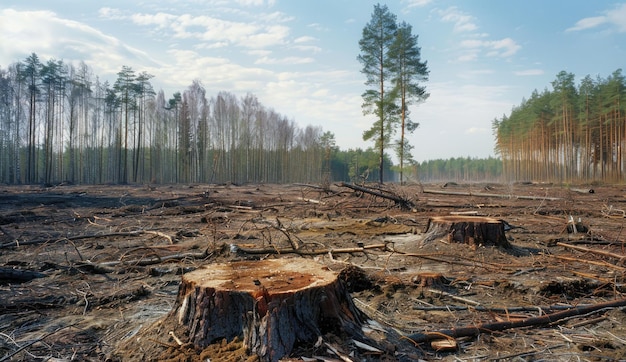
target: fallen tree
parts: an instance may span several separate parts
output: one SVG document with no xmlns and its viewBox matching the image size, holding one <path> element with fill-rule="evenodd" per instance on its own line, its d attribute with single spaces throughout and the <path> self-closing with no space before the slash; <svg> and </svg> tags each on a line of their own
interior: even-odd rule
<svg viewBox="0 0 626 362">
<path fill-rule="evenodd" d="M 378 197 L 390 200 L 395 202 L 396 204 L 405 209 L 411 210 L 415 208 L 415 204 L 411 201 L 407 199 L 394 194 L 388 193 L 384 193 L 378 190 L 374 190 L 370 188 L 342 182 L 340 186 L 349 188 L 353 190 L 358 191 L 372 195 Z"/>
</svg>

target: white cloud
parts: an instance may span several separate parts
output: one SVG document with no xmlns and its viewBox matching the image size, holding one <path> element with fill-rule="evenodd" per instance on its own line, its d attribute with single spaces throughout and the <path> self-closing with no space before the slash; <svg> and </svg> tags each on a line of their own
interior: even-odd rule
<svg viewBox="0 0 626 362">
<path fill-rule="evenodd" d="M 450 22 L 454 24 L 454 31 L 463 33 L 467 32 L 471 32 L 477 30 L 478 28 L 474 21 L 474 17 L 465 13 L 459 10 L 455 5 L 444 10 L 440 10 L 439 13 L 443 22 Z"/>
<path fill-rule="evenodd" d="M 272 6 L 275 5 L 275 0 L 268 0 L 267 2 L 264 0 L 236 0 L 236 1 L 239 5 L 248 6 L 262 6 L 266 4 L 266 2 L 268 6 Z"/>
<path fill-rule="evenodd" d="M 513 73 L 517 76 L 530 76 L 543 75 L 545 72 L 541 69 L 526 69 L 528 70 L 516 71 Z"/>
<path fill-rule="evenodd" d="M 123 19 L 124 17 L 121 11 L 120 10 L 107 7 L 102 7 L 104 8 L 100 8 L 98 12 L 99 16 L 104 18 L 111 19 Z"/>
<path fill-rule="evenodd" d="M 623 3 L 614 7 L 613 9 L 604 11 L 604 15 L 584 18 L 580 20 L 573 26 L 565 30 L 568 32 L 585 30 L 595 28 L 604 25 L 614 28 L 619 32 L 626 32 L 626 3 Z"/>
<path fill-rule="evenodd" d="M 460 46 L 468 51 L 468 52 L 459 58 L 459 60 L 474 60 L 478 57 L 478 52 L 482 50 L 486 51 L 486 55 L 490 57 L 508 58 L 516 54 L 521 47 L 511 37 L 498 40 L 490 40 L 470 39 L 461 41 Z"/>
<path fill-rule="evenodd" d="M 588 29 L 596 27 L 606 22 L 606 18 L 602 16 L 598 16 L 600 17 L 590 17 L 579 20 L 573 27 L 566 29 L 566 31 L 576 31 Z"/>
<path fill-rule="evenodd" d="M 254 14 L 239 14 L 236 21 L 225 18 L 204 15 L 184 14 L 177 15 L 161 12 L 153 14 L 137 13 L 125 16 L 119 10 L 108 8 L 100 8 L 99 16 L 113 20 L 128 20 L 137 25 L 147 27 L 154 27 L 164 36 L 180 39 L 195 39 L 201 41 L 217 43 L 213 46 L 204 46 L 204 48 L 216 48 L 230 45 L 248 48 L 260 48 L 285 44 L 290 33 L 290 28 L 280 24 L 292 21 L 293 17 L 288 16 L 281 12 Z M 250 5 L 262 5 L 263 1 L 250 0 Z M 254 17 L 254 21 L 245 21 L 246 17 Z"/>
<path fill-rule="evenodd" d="M 304 43 L 316 41 L 317 39 L 311 36 L 302 36 L 295 39 L 294 38 L 294 43 Z"/>
<path fill-rule="evenodd" d="M 406 5 L 405 11 L 404 9 L 403 12 L 407 12 L 409 8 L 410 9 L 416 7 L 423 7 L 433 2 L 431 1 L 433 0 L 401 0 L 401 3 Z"/>
<path fill-rule="evenodd" d="M 314 58 L 296 57 L 291 57 L 279 58 L 261 57 L 255 61 L 255 64 L 278 65 L 276 64 L 284 65 L 305 64 L 314 62 Z"/>
<path fill-rule="evenodd" d="M 325 27 L 318 23 L 311 23 L 306 26 L 320 32 L 324 32 L 329 31 L 329 29 Z"/>
<path fill-rule="evenodd" d="M 158 63 L 144 52 L 124 44 L 117 39 L 87 25 L 76 21 L 59 18 L 56 13 L 48 11 L 19 11 L 11 9 L 0 10 L 0 32 L 4 40 L 0 43 L 0 64 L 9 64 L 22 59 L 34 52 L 42 59 L 62 59 L 69 62 L 76 61 L 84 61 L 94 68 L 96 73 L 115 74 L 123 64 L 132 66 L 138 64 L 145 66 L 154 65 Z"/>
<path fill-rule="evenodd" d="M 294 49 L 305 52 L 318 53 L 322 51 L 322 48 L 315 46 L 311 46 L 297 45 L 292 47 L 294 48 Z"/>
</svg>

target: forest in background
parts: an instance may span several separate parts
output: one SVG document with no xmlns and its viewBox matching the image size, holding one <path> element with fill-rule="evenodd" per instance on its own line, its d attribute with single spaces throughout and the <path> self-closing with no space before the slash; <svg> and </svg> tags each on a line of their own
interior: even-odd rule
<svg viewBox="0 0 626 362">
<path fill-rule="evenodd" d="M 168 98 L 162 90 L 155 93 L 150 81 L 153 76 L 124 66 L 113 84 L 99 79 L 84 62 L 76 65 L 53 59 L 42 62 L 35 53 L 23 60 L 0 70 L 0 184 L 55 184 L 63 182 L 88 184 L 125 183 L 268 183 L 356 181 L 376 181 L 379 177 L 380 154 L 374 149 L 339 149 L 333 134 L 315 126 L 300 127 L 296 122 L 265 106 L 252 93 L 241 97 L 225 91 L 209 97 L 199 80 Z M 626 80 L 619 69 L 606 78 L 586 76 L 576 86 L 573 73 L 560 72 L 552 83 L 553 90 L 535 91 L 509 114 L 492 122 L 498 158 L 476 159 L 460 157 L 409 163 L 403 170 L 408 181 L 517 181 L 584 182 L 591 181 L 622 182 L 625 168 L 626 113 L 622 99 L 626 91 Z M 398 168 L 385 153 L 385 181 L 397 181 Z"/>
<path fill-rule="evenodd" d="M 492 124 L 496 142 L 496 151 L 503 161 L 502 180 L 529 180 L 559 182 L 585 182 L 590 181 L 623 182 L 626 168 L 626 115 L 624 98 L 626 94 L 626 80 L 620 68 L 606 78 L 586 76 L 576 86 L 574 74 L 562 70 L 552 83 L 552 91 L 546 88 L 543 92 L 533 91 L 529 99 L 523 99 L 520 105 L 513 108 L 510 115 L 494 120 Z"/>
<path fill-rule="evenodd" d="M 379 156 L 372 150 L 340 150 L 335 143 L 334 135 L 316 126 L 301 127 L 293 120 L 263 105 L 253 93 L 240 97 L 225 91 L 209 98 L 200 80 L 196 80 L 183 91 L 167 98 L 162 90 L 156 93 L 151 84 L 152 75 L 123 66 L 113 84 L 100 80 L 84 62 L 76 65 L 53 59 L 43 61 L 34 53 L 24 60 L 0 70 L 0 182 L 6 184 L 53 184 L 64 182 L 88 184 L 123 183 L 186 183 L 195 182 L 272 183 L 377 180 Z M 393 180 L 392 162 L 386 155 L 386 180 Z"/>
</svg>

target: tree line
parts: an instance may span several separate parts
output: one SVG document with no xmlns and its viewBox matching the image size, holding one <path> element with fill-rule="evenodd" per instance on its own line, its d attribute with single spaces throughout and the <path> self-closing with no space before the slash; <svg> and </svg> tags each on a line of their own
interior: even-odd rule
<svg viewBox="0 0 626 362">
<path fill-rule="evenodd" d="M 491 122 L 496 140 L 496 152 L 501 156 L 503 163 L 503 176 L 509 180 L 530 180 L 564 182 L 583 182 L 595 180 L 611 182 L 623 182 L 626 168 L 626 80 L 620 68 L 606 78 L 586 76 L 576 85 L 574 73 L 561 71 L 551 83 L 552 89 L 545 89 L 541 92 L 534 90 L 528 99 L 523 99 L 520 105 L 513 108 L 510 114 Z"/>
<path fill-rule="evenodd" d="M 373 151 L 361 149 L 342 151 L 335 145 L 334 135 L 316 126 L 299 127 L 293 120 L 262 104 L 255 95 L 249 93 L 241 98 L 225 90 L 209 98 L 200 80 L 196 80 L 184 90 L 167 97 L 163 91 L 155 91 L 151 83 L 152 75 L 123 66 L 118 73 L 115 82 L 101 81 L 83 61 L 76 65 L 53 59 L 43 61 L 34 53 L 25 59 L 0 69 L 0 182 L 6 184 L 53 184 L 61 182 L 98 184 L 111 183 L 181 183 L 263 182 L 276 183 L 342 180 L 373 180 L 379 173 L 370 171 Z"/>
<path fill-rule="evenodd" d="M 460 157 L 456 158 L 428 160 L 420 163 L 417 168 L 420 182 L 435 182 L 456 181 L 475 182 L 479 181 L 500 182 L 502 174 L 502 161 L 498 158 L 490 157 L 482 159 L 466 157 Z"/>
</svg>

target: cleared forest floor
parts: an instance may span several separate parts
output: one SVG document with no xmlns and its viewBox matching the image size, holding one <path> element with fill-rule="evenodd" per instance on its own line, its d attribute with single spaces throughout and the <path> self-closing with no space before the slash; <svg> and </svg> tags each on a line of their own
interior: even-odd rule
<svg viewBox="0 0 626 362">
<path fill-rule="evenodd" d="M 313 185 L 198 185 L 116 186 L 0 187 L 0 360 L 92 360 L 253 361 L 237 341 L 217 343 L 200 352 L 185 344 L 179 345 L 166 327 L 153 328 L 173 308 L 182 274 L 208 263 L 275 258 L 308 258 L 327 265 L 347 282 L 356 306 L 372 319 L 371 338 L 379 343 L 374 351 L 341 336 L 325 335 L 321 344 L 298 346 L 290 360 L 303 361 L 519 360 L 601 361 L 622 359 L 626 354 L 626 281 L 626 186 L 602 185 L 569 187 L 549 184 L 446 184 L 387 186 L 378 192 L 405 200 L 412 208 L 404 208 L 392 200 L 333 184 L 326 190 Z M 448 215 L 488 216 L 506 221 L 510 249 L 450 243 L 440 239 L 422 243 L 429 217 Z M 446 337 L 447 332 L 464 327 L 480 332 L 468 336 Z M 549 320 L 537 318 L 568 310 L 581 312 Z M 416 344 L 409 337 L 426 337 Z"/>
</svg>

